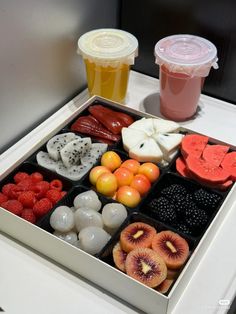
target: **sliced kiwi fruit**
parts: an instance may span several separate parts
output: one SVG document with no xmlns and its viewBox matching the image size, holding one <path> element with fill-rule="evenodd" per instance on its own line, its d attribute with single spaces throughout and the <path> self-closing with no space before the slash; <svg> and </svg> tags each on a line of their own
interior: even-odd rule
<svg viewBox="0 0 236 314">
<path fill-rule="evenodd" d="M 152 288 L 157 286 L 166 279 L 167 273 L 167 269 L 166 265 L 164 261 L 156 252 L 149 248 L 137 248 L 128 253 L 125 264 L 126 273 L 133 278 L 146 285 Z"/>
<path fill-rule="evenodd" d="M 134 222 L 126 227 L 126 228 L 122 230 L 120 237 L 120 241 L 121 247 L 124 251 L 129 252 L 136 248 L 146 248 L 151 247 L 152 241 L 153 238 L 156 233 L 156 229 L 151 226 L 145 223 L 141 222 Z"/>
<path fill-rule="evenodd" d="M 179 273 L 179 271 L 178 270 L 168 269 L 167 270 L 167 279 L 176 279 L 178 277 Z"/>
<path fill-rule="evenodd" d="M 166 264 L 169 269 L 178 269 L 184 264 L 187 259 L 189 255 L 189 246 L 186 240 L 176 233 L 175 233 L 171 231 L 163 231 L 159 233 L 158 233 L 153 237 L 152 244 L 152 249 L 158 253 L 164 260 Z"/>
<path fill-rule="evenodd" d="M 117 268 L 124 272 L 125 272 L 125 261 L 127 256 L 127 252 L 123 251 L 120 245 L 120 242 L 118 242 L 114 247 L 112 252 L 113 256 L 113 260 Z"/>
<path fill-rule="evenodd" d="M 170 287 L 174 281 L 173 279 L 165 279 L 161 284 L 157 286 L 156 290 L 159 292 L 165 294 L 163 293 L 167 293 L 170 288 Z"/>
</svg>

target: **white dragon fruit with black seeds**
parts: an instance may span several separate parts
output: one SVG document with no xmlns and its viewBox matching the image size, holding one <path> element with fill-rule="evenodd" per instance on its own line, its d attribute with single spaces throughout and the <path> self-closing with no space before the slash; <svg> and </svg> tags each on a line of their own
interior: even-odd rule
<svg viewBox="0 0 236 314">
<path fill-rule="evenodd" d="M 74 133 L 70 132 L 67 133 L 59 134 L 53 137 L 47 142 L 46 146 L 49 156 L 56 161 L 58 161 L 60 158 L 60 150 L 68 143 L 76 139 L 80 138 L 79 136 Z"/>
<path fill-rule="evenodd" d="M 70 142 L 63 147 L 60 151 L 61 158 L 63 163 L 65 167 L 70 168 L 71 166 L 78 165 L 80 162 L 81 157 L 88 152 L 91 146 L 91 138 L 87 137 L 87 138 L 78 139 Z"/>
<path fill-rule="evenodd" d="M 41 166 L 50 170 L 55 171 L 57 166 L 58 166 L 59 162 L 60 161 L 56 161 L 50 157 L 48 153 L 43 151 L 39 151 L 36 156 L 37 163 Z"/>
<path fill-rule="evenodd" d="M 74 181 L 78 181 L 79 180 L 90 170 L 92 166 L 88 165 L 76 165 L 72 166 L 69 168 L 65 167 L 61 162 L 56 168 L 56 172 L 61 175 L 65 177 Z"/>
</svg>

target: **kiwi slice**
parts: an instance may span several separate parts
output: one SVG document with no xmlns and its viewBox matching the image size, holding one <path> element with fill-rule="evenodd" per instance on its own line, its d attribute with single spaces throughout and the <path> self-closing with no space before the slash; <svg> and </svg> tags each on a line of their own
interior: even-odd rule
<svg viewBox="0 0 236 314">
<path fill-rule="evenodd" d="M 153 237 L 152 244 L 152 249 L 158 253 L 164 260 L 166 264 L 169 269 L 178 269 L 184 264 L 188 257 L 189 253 L 189 246 L 185 239 L 183 238 L 179 235 L 178 234 L 168 230 L 169 231 L 163 231 L 159 233 L 158 233 Z"/>
<path fill-rule="evenodd" d="M 127 255 L 127 253 L 123 250 L 122 249 L 119 242 L 114 246 L 112 253 L 113 255 L 113 259 L 115 264 L 117 268 L 124 272 L 125 272 L 125 262 Z"/>
<path fill-rule="evenodd" d="M 170 287 L 174 281 L 173 279 L 165 279 L 161 284 L 157 286 L 156 290 L 159 292 L 165 294 L 163 293 L 167 293 L 170 288 Z"/>
<path fill-rule="evenodd" d="M 121 246 L 124 251 L 129 252 L 134 249 L 142 247 L 143 248 L 151 247 L 152 241 L 153 238 L 156 233 L 156 229 L 151 226 L 145 223 L 141 222 L 134 222 L 136 223 L 132 223 L 122 230 L 120 237 L 120 242 Z"/>
<path fill-rule="evenodd" d="M 152 288 L 157 286 L 166 279 L 167 273 L 167 269 L 166 265 L 164 261 L 156 252 L 149 248 L 137 248 L 128 253 L 125 264 L 126 273 L 133 278 L 146 285 Z"/>
<path fill-rule="evenodd" d="M 178 277 L 179 273 L 179 271 L 178 270 L 168 269 L 167 270 L 167 279 L 176 279 Z"/>
</svg>

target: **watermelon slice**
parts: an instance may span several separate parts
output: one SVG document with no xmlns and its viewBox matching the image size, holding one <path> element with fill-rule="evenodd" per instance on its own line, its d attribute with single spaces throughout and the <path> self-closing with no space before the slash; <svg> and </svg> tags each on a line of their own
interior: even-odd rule
<svg viewBox="0 0 236 314">
<path fill-rule="evenodd" d="M 221 167 L 212 165 L 203 159 L 198 158 L 189 155 L 186 159 L 186 164 L 189 171 L 195 176 L 199 179 L 204 181 L 207 183 L 212 184 L 219 183 L 223 183 L 230 177 L 230 173 L 226 170 Z"/>
<path fill-rule="evenodd" d="M 189 172 L 186 165 L 185 161 L 182 157 L 178 157 L 176 160 L 176 169 L 178 173 L 184 177 L 189 177 Z"/>
<path fill-rule="evenodd" d="M 222 168 L 229 172 L 233 181 L 236 181 L 236 152 L 231 152 L 226 154 L 222 162 L 221 163 Z"/>
<path fill-rule="evenodd" d="M 219 166 L 227 153 L 229 149 L 229 146 L 223 145 L 207 145 L 204 150 L 202 154 L 203 159 L 211 164 L 216 165 L 214 166 Z"/>
<path fill-rule="evenodd" d="M 199 157 L 197 158 L 201 157 L 202 153 L 208 142 L 209 138 L 206 136 L 195 134 L 187 134 L 183 139 L 181 145 L 181 152 L 184 158 L 187 158 L 188 156 Z"/>
<path fill-rule="evenodd" d="M 205 186 L 213 189 L 217 189 L 223 191 L 227 190 L 233 183 L 233 181 L 232 180 L 228 180 L 222 183 L 213 184 L 213 183 L 206 182 L 202 180 L 198 179 L 197 181 L 201 184 Z"/>
</svg>

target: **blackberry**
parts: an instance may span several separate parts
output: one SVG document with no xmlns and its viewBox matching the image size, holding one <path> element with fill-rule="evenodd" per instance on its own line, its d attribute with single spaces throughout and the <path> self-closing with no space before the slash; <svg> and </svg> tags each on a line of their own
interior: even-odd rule
<svg viewBox="0 0 236 314">
<path fill-rule="evenodd" d="M 166 223 L 173 223 L 176 219 L 176 215 L 174 206 L 165 198 L 164 197 L 160 197 L 160 198 L 156 199 L 158 198 L 153 199 L 148 205 L 151 210 L 152 216 L 156 219 Z"/>
<path fill-rule="evenodd" d="M 155 210 L 159 208 L 168 208 L 169 204 L 170 204 L 168 200 L 166 198 L 162 197 L 158 198 L 156 198 L 152 199 L 150 203 L 148 205 L 149 208 Z"/>
<path fill-rule="evenodd" d="M 161 191 L 161 194 L 166 197 L 171 199 L 175 194 L 185 195 L 186 194 L 186 190 L 185 187 L 179 184 L 173 184 L 165 188 Z"/>
<path fill-rule="evenodd" d="M 169 224 L 173 224 L 176 220 L 177 218 L 174 206 L 171 204 L 170 203 L 168 207 L 158 207 L 157 209 L 153 210 L 152 209 L 152 214 L 153 218 L 154 218 L 162 222 Z"/>
<path fill-rule="evenodd" d="M 183 233 L 184 234 L 188 235 L 192 235 L 192 231 L 190 229 L 187 225 L 183 223 L 178 223 L 180 224 L 177 224 L 174 226 L 176 230 Z"/>
<path fill-rule="evenodd" d="M 179 195 L 174 198 L 173 199 L 173 203 L 175 207 L 177 213 L 181 216 L 185 216 L 186 212 L 186 211 L 190 211 L 195 209 L 197 208 L 196 204 L 192 201 L 190 197 L 187 196 L 192 196 L 188 194 L 185 196 L 183 196 Z"/>
<path fill-rule="evenodd" d="M 204 210 L 200 209 L 197 208 L 197 209 L 190 211 L 186 213 L 186 217 L 185 221 L 192 231 L 198 231 L 202 229 L 206 224 L 208 219 L 207 215 Z"/>
<path fill-rule="evenodd" d="M 207 191 L 203 189 L 198 189 L 194 194 L 194 198 L 198 206 L 204 209 L 211 210 L 215 209 L 221 198 L 218 194 L 207 192 Z"/>
</svg>

